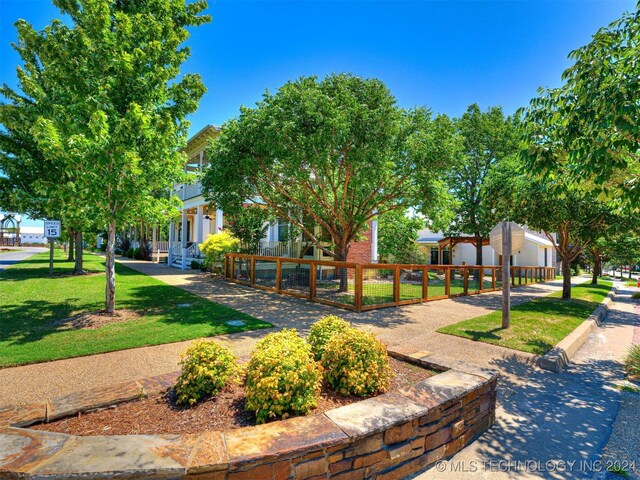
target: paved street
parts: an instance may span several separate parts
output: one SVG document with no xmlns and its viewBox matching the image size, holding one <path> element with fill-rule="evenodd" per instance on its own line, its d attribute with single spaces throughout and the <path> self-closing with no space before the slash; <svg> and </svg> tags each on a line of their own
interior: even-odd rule
<svg viewBox="0 0 640 480">
<path fill-rule="evenodd" d="M 27 258 L 28 258 L 36 253 L 47 251 L 47 248 L 43 247 L 20 247 L 19 250 L 16 246 L 17 251 L 13 252 L 4 252 L 0 253 L 0 271 L 1 271 L 9 266 Z M 14 248 L 12 247 L 2 247 L 5 248 Z"/>
</svg>

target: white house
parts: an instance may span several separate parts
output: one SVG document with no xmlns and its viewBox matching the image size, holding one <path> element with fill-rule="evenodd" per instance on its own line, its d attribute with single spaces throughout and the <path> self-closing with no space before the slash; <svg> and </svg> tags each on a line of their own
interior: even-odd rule
<svg viewBox="0 0 640 480">
<path fill-rule="evenodd" d="M 476 265 L 476 251 L 475 238 L 467 236 L 457 237 L 447 237 L 441 232 L 433 232 L 427 228 L 418 232 L 418 242 L 420 249 L 428 255 L 430 264 Z M 555 266 L 555 251 L 552 243 L 544 234 L 530 230 L 525 227 L 525 244 L 523 248 L 512 255 L 512 266 L 538 266 L 542 267 Z M 496 266 L 501 264 L 500 257 L 489 244 L 488 238 L 483 243 L 483 264 L 487 266 Z"/>
<path fill-rule="evenodd" d="M 209 140 L 215 138 L 219 132 L 219 128 L 209 124 L 189 139 L 185 151 L 187 158 L 184 171 L 193 177 L 192 181 L 174 185 L 174 192 L 183 203 L 180 220 L 171 222 L 169 226 L 168 242 L 158 241 L 158 231 L 153 229 L 153 254 L 168 252 L 168 265 L 184 269 L 189 268 L 192 260 L 202 258 L 198 247 L 206 238 L 221 231 L 228 223 L 223 211 L 208 203 L 202 193 L 202 186 L 197 177 L 209 163 L 206 154 L 206 148 Z M 257 253 L 261 255 L 285 257 L 297 257 L 302 253 L 304 259 L 333 260 L 319 249 L 311 247 L 301 252 L 301 241 L 286 240 L 289 226 L 287 222 L 277 220 L 269 226 L 265 237 L 261 244 Z M 377 261 L 377 222 L 374 221 L 367 233 L 367 241 L 356 242 L 352 246 L 347 260 L 365 263 Z"/>
<path fill-rule="evenodd" d="M 47 244 L 47 239 L 44 235 L 44 226 L 21 226 L 20 229 L 20 238 L 21 244 Z"/>
</svg>

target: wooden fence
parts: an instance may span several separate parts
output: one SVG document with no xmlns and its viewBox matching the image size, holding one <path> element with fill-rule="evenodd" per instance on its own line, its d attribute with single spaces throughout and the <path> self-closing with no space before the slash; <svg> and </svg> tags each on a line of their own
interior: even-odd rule
<svg viewBox="0 0 640 480">
<path fill-rule="evenodd" d="M 360 312 L 379 308 L 412 304 L 494 291 L 502 288 L 502 266 L 395 264 L 364 264 L 242 254 L 226 254 L 223 277 L 232 282 Z M 511 270 L 511 282 L 514 287 L 555 279 L 555 269 L 550 267 L 513 266 Z"/>
</svg>

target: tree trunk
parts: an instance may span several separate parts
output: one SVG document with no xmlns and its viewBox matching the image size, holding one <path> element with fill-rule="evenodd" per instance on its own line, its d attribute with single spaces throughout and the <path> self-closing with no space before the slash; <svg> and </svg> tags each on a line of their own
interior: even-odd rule
<svg viewBox="0 0 640 480">
<path fill-rule="evenodd" d="M 571 261 L 566 258 L 566 256 L 562 258 L 562 270 L 563 280 L 562 299 L 567 300 L 571 299 Z"/>
<path fill-rule="evenodd" d="M 113 221 L 109 223 L 108 230 L 108 235 L 106 251 L 106 291 L 105 312 L 112 314 L 115 312 L 115 235 L 116 231 L 115 222 Z"/>
<path fill-rule="evenodd" d="M 483 239 L 481 235 L 475 235 L 476 245 L 476 265 L 483 265 L 483 248 L 482 243 Z M 479 282 L 481 270 L 474 270 L 474 281 Z M 482 286 L 478 287 L 482 289 Z"/>
<path fill-rule="evenodd" d="M 74 261 L 74 250 L 75 236 L 75 232 L 72 228 L 69 231 L 69 243 L 68 256 L 67 261 Z"/>
<path fill-rule="evenodd" d="M 74 274 L 84 274 L 83 265 L 83 236 L 81 231 L 75 231 L 75 263 Z"/>
<path fill-rule="evenodd" d="M 592 273 L 592 279 L 591 284 L 593 285 L 597 285 L 598 283 L 598 278 L 600 274 L 601 264 L 600 266 L 601 262 L 600 255 L 598 250 L 592 250 L 592 254 L 594 258 Z"/>
<path fill-rule="evenodd" d="M 348 269 L 344 268 L 340 268 L 339 271 L 340 277 L 340 281 L 339 292 L 348 292 Z M 347 258 L 348 252 L 348 248 L 343 248 L 339 253 L 337 261 L 345 262 Z"/>
<path fill-rule="evenodd" d="M 629 272 L 628 279 L 631 280 L 632 278 L 632 267 L 630 264 L 629 268 Z"/>
</svg>

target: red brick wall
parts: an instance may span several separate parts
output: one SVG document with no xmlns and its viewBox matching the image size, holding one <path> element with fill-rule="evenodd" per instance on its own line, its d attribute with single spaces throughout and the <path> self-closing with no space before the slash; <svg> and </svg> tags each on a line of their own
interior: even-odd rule
<svg viewBox="0 0 640 480">
<path fill-rule="evenodd" d="M 361 263 L 362 264 L 371 263 L 371 228 L 370 225 L 365 234 L 365 239 L 361 241 L 352 243 L 347 257 L 347 262 Z"/>
</svg>

